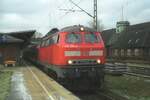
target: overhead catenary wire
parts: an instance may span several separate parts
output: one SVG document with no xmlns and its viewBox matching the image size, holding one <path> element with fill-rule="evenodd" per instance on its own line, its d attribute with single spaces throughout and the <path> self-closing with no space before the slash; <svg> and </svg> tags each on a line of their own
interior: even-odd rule
<svg viewBox="0 0 150 100">
<path fill-rule="evenodd" d="M 74 12 L 79 11 L 77 12 L 82 12 L 82 10 L 78 10 L 70 9 L 60 9 L 58 10 L 67 11 Z"/>
<path fill-rule="evenodd" d="M 71 0 L 69 0 L 69 1 L 81 10 L 88 15 L 93 18 L 94 26 L 94 27 L 97 31 L 97 0 L 94 0 L 94 15 L 92 15 L 85 10 L 83 9 L 79 6 L 77 5 L 79 4 L 77 4 Z"/>
<path fill-rule="evenodd" d="M 54 15 L 56 19 L 57 15 L 56 16 L 57 13 L 56 12 L 60 9 L 62 8 L 60 7 L 66 6 L 68 6 L 66 5 L 70 3 L 66 0 L 57 0 L 57 4 L 55 1 L 56 5 L 55 3 L 55 8 L 52 8 L 53 10 L 49 12 L 49 18 L 50 16 L 49 21 L 50 22 L 51 22 L 49 26 L 49 27 L 54 28 L 52 27 L 56 27 L 58 23 L 61 19 L 61 17 L 57 18 L 58 19 L 57 22 L 55 18 L 54 20 Z M 53 23 L 55 23 L 55 26 L 54 25 Z M 82 0 L 80 0 L 80 1 L 81 1 Z M 50 5 L 49 4 L 49 6 L 50 6 Z M 50 7 L 50 9 L 51 9 L 51 8 Z"/>
<path fill-rule="evenodd" d="M 91 14 L 86 11 L 79 6 L 77 6 L 79 5 L 75 3 L 71 0 L 68 0 L 81 10 L 91 17 L 94 18 Z"/>
<path fill-rule="evenodd" d="M 66 13 L 59 18 L 60 19 L 61 19 L 65 17 L 66 15 L 70 13 L 70 11 L 66 11 L 68 12 L 64 12 Z M 70 10 L 73 10 L 76 6 L 73 6 L 73 8 L 72 6 Z M 83 0 L 81 0 L 76 4 L 80 4 Z"/>
<path fill-rule="evenodd" d="M 65 14 L 58 18 L 60 20 L 66 16 L 68 14 L 72 12 L 76 12 L 76 11 L 80 12 L 84 12 L 85 13 L 92 18 L 93 18 L 94 26 L 94 27 L 97 31 L 97 0 L 93 0 L 94 2 L 94 15 L 91 14 L 79 6 L 79 3 L 81 3 L 81 0 L 77 3 L 73 2 L 75 1 L 69 0 L 68 1 L 74 5 L 71 9 L 64 9 L 63 7 L 63 9 L 59 7 L 57 8 L 60 10 L 66 11 Z M 77 7 L 79 9 L 81 10 L 74 10 L 74 7 Z M 82 0 L 82 1 L 83 1 L 84 0 Z M 61 5 L 60 4 L 60 6 L 61 6 Z"/>
</svg>

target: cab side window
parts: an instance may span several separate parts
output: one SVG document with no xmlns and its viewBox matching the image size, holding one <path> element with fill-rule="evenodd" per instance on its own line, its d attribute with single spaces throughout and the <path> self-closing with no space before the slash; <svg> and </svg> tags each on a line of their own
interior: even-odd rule
<svg viewBox="0 0 150 100">
<path fill-rule="evenodd" d="M 44 41 L 42 41 L 41 46 L 42 47 L 46 46 L 45 45 Z"/>
<path fill-rule="evenodd" d="M 49 40 L 47 40 L 49 39 L 45 40 L 45 46 L 48 46 L 49 44 Z"/>
<path fill-rule="evenodd" d="M 50 38 L 49 39 L 49 45 L 55 44 L 58 43 L 59 39 L 59 35 L 55 35 Z"/>
</svg>

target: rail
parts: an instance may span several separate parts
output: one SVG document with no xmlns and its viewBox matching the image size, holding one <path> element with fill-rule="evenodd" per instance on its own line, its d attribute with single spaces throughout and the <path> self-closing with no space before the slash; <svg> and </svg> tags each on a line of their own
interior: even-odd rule
<svg viewBox="0 0 150 100">
<path fill-rule="evenodd" d="M 83 92 L 76 93 L 81 99 L 82 100 L 128 100 L 128 99 L 124 97 L 114 93 L 108 90 L 98 90 L 100 91 L 92 92 L 94 93 L 90 92 L 84 93 L 86 92 L 82 93 Z"/>
<path fill-rule="evenodd" d="M 137 65 L 133 65 L 126 63 L 106 63 L 105 70 L 107 74 L 114 74 L 119 75 L 117 74 L 121 75 L 126 74 L 134 76 L 142 77 L 146 78 L 150 78 L 150 66 Z"/>
</svg>

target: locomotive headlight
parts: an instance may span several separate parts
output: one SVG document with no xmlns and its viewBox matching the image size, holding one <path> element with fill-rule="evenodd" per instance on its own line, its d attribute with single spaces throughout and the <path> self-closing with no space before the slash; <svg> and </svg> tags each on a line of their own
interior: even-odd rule
<svg viewBox="0 0 150 100">
<path fill-rule="evenodd" d="M 84 31 L 84 27 L 80 27 L 80 31 Z"/>
<path fill-rule="evenodd" d="M 72 64 L 74 62 L 72 60 L 68 60 L 68 64 Z"/>
<path fill-rule="evenodd" d="M 100 64 L 101 62 L 101 60 L 99 59 L 97 59 L 97 63 Z"/>
</svg>

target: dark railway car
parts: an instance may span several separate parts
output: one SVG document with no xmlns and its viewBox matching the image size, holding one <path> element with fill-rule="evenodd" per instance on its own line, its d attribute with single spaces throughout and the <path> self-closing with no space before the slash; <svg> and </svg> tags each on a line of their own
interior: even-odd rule
<svg viewBox="0 0 150 100">
<path fill-rule="evenodd" d="M 61 30 L 55 33 L 53 33 L 43 38 L 40 44 L 37 48 L 38 50 L 38 61 L 43 64 L 47 66 L 50 70 L 52 72 L 48 72 L 51 76 L 61 83 L 66 86 L 66 85 L 71 84 L 70 86 L 77 89 L 98 89 L 98 87 L 102 86 L 102 85 L 104 78 L 104 70 L 103 72 L 105 61 L 105 57 L 104 44 L 100 33 L 94 30 L 83 26 L 80 25 L 76 26 L 72 26 L 64 28 Z"/>
<path fill-rule="evenodd" d="M 37 45 L 32 45 L 30 46 L 25 49 L 24 48 L 23 55 L 23 59 L 24 59 L 33 63 L 35 63 L 36 60 L 37 62 L 38 56 L 38 50 L 36 46 Z"/>
</svg>

